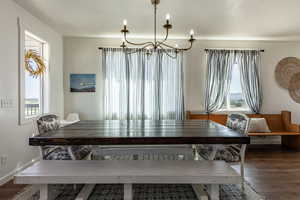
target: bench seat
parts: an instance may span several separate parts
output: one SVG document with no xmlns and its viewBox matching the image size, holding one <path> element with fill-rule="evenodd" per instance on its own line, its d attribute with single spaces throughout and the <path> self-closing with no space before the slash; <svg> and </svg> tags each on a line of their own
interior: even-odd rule
<svg viewBox="0 0 300 200">
<path fill-rule="evenodd" d="M 269 132 L 263 133 L 265 132 L 255 133 L 248 133 L 249 136 L 283 136 L 287 135 L 285 136 L 292 135 L 290 136 L 295 135 L 300 135 L 300 133 L 298 132 L 290 132 L 282 131 L 279 131 L 275 132 Z"/>
<path fill-rule="evenodd" d="M 132 184 L 205 184 L 209 185 L 209 192 L 212 200 L 219 200 L 219 184 L 237 184 L 241 183 L 241 177 L 236 171 L 223 161 L 219 161 L 169 160 L 116 160 L 94 161 L 48 161 L 44 160 L 39 162 L 19 173 L 15 177 L 15 183 L 20 184 L 41 184 L 41 194 L 46 200 L 48 195 L 47 188 L 47 184 L 120 184 L 124 184 L 124 199 L 128 200 L 132 198 Z"/>
<path fill-rule="evenodd" d="M 283 111 L 279 114 L 246 114 L 250 118 L 264 118 L 266 121 L 271 132 L 269 133 L 248 133 L 249 136 L 281 136 L 281 144 L 291 149 L 300 151 L 300 125 L 292 123 L 292 116 L 290 111 Z M 187 111 L 187 119 L 193 120 L 197 120 L 201 119 L 210 120 L 220 124 L 225 125 L 227 120 L 227 114 L 211 114 Z"/>
</svg>

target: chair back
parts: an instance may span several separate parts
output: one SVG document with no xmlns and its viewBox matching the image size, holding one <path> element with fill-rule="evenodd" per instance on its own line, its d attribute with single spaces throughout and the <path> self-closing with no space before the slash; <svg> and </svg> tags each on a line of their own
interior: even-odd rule
<svg viewBox="0 0 300 200">
<path fill-rule="evenodd" d="M 228 115 L 226 126 L 229 128 L 246 135 L 248 134 L 248 130 L 249 126 L 250 118 L 249 119 L 246 115 L 239 113 L 233 113 Z"/>
<path fill-rule="evenodd" d="M 68 117 L 67 115 L 66 121 L 71 122 L 80 121 L 79 114 L 77 113 L 70 113 L 69 115 L 68 113 Z"/>
<path fill-rule="evenodd" d="M 36 118 L 35 121 L 35 125 L 37 130 L 39 134 L 41 134 L 55 130 L 59 129 L 60 128 L 60 124 L 59 117 L 57 115 L 53 114 L 44 114 L 46 115 L 41 115 Z"/>
</svg>

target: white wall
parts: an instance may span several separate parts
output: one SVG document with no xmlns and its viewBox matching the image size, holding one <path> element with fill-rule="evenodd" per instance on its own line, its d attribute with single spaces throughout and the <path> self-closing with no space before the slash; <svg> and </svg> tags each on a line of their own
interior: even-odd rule
<svg viewBox="0 0 300 200">
<path fill-rule="evenodd" d="M 8 155 L 7 166 L 0 170 L 0 184 L 3 179 L 4 181 L 5 176 L 20 166 L 30 161 L 38 156 L 38 147 L 30 147 L 28 144 L 28 137 L 32 135 L 33 131 L 32 124 L 18 126 L 18 54 L 18 38 L 17 17 L 20 17 L 22 23 L 26 25 L 30 31 L 49 43 L 50 47 L 50 103 L 49 108 L 50 112 L 56 113 L 63 116 L 64 103 L 63 102 L 63 47 L 62 36 L 51 29 L 10 0 L 0 0 L 0 56 L 0 98 L 13 99 L 13 107 L 6 109 L 0 109 L 0 155 Z"/>
<path fill-rule="evenodd" d="M 264 98 L 262 112 L 267 113 L 278 113 L 282 110 L 289 110 L 293 112 L 293 118 L 295 122 L 300 123 L 300 104 L 295 103 L 290 97 L 287 90 L 280 88 L 275 81 L 274 74 L 276 64 L 283 58 L 289 56 L 295 56 L 300 58 L 300 42 L 285 42 L 263 41 L 229 41 L 204 40 L 196 42 L 194 48 L 187 53 L 186 61 L 187 65 L 186 84 L 186 106 L 187 110 L 198 111 L 202 111 L 203 107 L 204 97 L 203 99 L 205 80 L 205 48 L 254 48 L 265 49 L 262 59 L 262 71 L 261 69 Z M 119 39 L 74 38 L 67 36 L 64 40 L 64 74 L 65 108 L 65 114 L 75 111 L 80 113 L 83 119 L 99 119 L 101 115 L 101 94 L 99 90 L 101 87 L 101 76 L 100 72 L 101 66 L 99 59 L 100 52 L 97 47 L 101 46 L 108 47 L 117 47 L 121 44 Z M 98 80 L 96 94 L 89 94 L 85 93 L 81 94 L 69 92 L 69 73 L 96 73 Z"/>
</svg>

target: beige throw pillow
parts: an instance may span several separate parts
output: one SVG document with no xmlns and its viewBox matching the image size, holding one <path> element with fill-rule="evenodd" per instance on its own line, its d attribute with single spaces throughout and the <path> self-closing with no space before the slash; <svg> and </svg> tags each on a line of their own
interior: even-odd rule
<svg viewBox="0 0 300 200">
<path fill-rule="evenodd" d="M 271 132 L 265 119 L 266 118 L 251 118 L 248 132 L 251 133 L 269 133 Z"/>
</svg>

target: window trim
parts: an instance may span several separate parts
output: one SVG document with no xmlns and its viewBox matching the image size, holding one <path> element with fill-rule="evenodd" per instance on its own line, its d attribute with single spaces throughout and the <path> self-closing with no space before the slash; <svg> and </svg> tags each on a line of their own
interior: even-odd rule
<svg viewBox="0 0 300 200">
<path fill-rule="evenodd" d="M 41 85 L 40 90 L 41 88 L 40 105 L 40 112 L 36 115 L 28 117 L 25 116 L 25 74 L 24 65 L 23 67 L 25 60 L 25 36 L 26 34 L 34 39 L 35 39 L 43 43 L 43 56 L 46 57 L 46 61 L 47 59 L 46 65 L 49 66 L 48 64 L 49 52 L 49 43 L 34 34 L 31 33 L 35 31 L 30 31 L 30 29 L 26 27 L 21 23 L 20 19 L 18 19 L 19 41 L 19 60 L 18 65 L 19 71 L 18 69 L 19 91 L 19 102 L 18 106 L 19 110 L 19 125 L 28 124 L 28 123 L 32 123 L 32 119 L 33 119 L 37 116 L 42 114 L 46 112 L 48 108 L 47 104 L 50 102 L 45 99 L 50 95 L 47 94 L 48 86 L 49 67 L 46 68 L 46 72 L 45 75 L 41 76 L 40 83 Z"/>
</svg>

